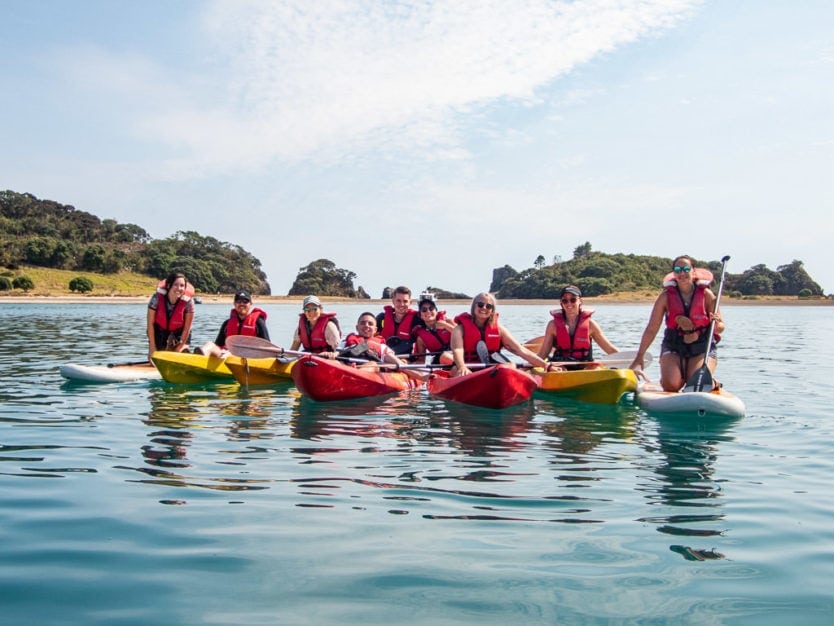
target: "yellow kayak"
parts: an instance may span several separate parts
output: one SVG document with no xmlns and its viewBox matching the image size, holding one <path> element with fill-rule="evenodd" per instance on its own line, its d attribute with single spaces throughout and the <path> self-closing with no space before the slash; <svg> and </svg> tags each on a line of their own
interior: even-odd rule
<svg viewBox="0 0 834 626">
<path fill-rule="evenodd" d="M 217 357 L 194 354 L 183 352 L 157 351 L 152 354 L 151 358 L 163 379 L 170 383 L 183 384 L 196 384 L 210 382 L 230 382 L 234 380 L 234 376 L 223 360 Z"/>
<path fill-rule="evenodd" d="M 296 362 L 295 359 L 286 361 L 273 357 L 249 358 L 230 355 L 225 360 L 226 365 L 236 380 L 243 385 L 263 385 L 292 381 L 292 369 Z"/>
<path fill-rule="evenodd" d="M 633 370 L 629 369 L 617 369 L 600 368 L 569 371 L 553 371 L 540 374 L 541 383 L 538 388 L 542 391 L 555 394 L 559 396 L 596 404 L 617 404 L 624 393 L 636 391 L 638 380 Z"/>
</svg>

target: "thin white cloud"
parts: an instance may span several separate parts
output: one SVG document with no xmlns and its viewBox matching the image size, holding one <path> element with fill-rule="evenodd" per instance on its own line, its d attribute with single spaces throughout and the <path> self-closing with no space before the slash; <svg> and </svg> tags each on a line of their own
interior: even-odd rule
<svg viewBox="0 0 834 626">
<path fill-rule="evenodd" d="M 592 0 L 576 2 L 473 0 L 399 2 L 303 1 L 272 2 L 224 0 L 213 3 L 203 18 L 204 32 L 213 53 L 208 63 L 210 77 L 155 76 L 145 68 L 132 78 L 142 90 L 149 84 L 165 85 L 170 94 L 169 107 L 157 101 L 136 125 L 149 142 L 167 144 L 178 155 L 167 162 L 168 175 L 175 178 L 244 171 L 265 166 L 274 160 L 291 161 L 308 158 L 341 161 L 368 153 L 379 155 L 414 154 L 426 160 L 467 158 L 463 129 L 474 114 L 495 102 L 516 101 L 521 104 L 537 104 L 537 91 L 573 68 L 619 46 L 667 29 L 687 17 L 700 2 L 693 0 Z M 114 76 L 120 61 L 116 59 L 106 75 Z M 135 59 L 121 61 L 136 67 Z"/>
</svg>

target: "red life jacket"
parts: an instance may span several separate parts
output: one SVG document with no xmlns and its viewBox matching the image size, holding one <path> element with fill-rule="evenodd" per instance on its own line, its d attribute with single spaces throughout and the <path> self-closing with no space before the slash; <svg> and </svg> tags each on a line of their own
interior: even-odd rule
<svg viewBox="0 0 834 626">
<path fill-rule="evenodd" d="M 573 336 L 570 335 L 568 324 L 564 317 L 561 309 L 550 310 L 554 320 L 555 331 L 553 360 L 569 360 L 588 361 L 592 360 L 592 346 L 590 334 L 590 319 L 593 313 L 593 309 L 581 309 L 579 315 Z"/>
<path fill-rule="evenodd" d="M 503 347 L 503 343 L 501 339 L 498 321 L 499 314 L 496 312 L 493 317 L 493 322 L 482 330 L 475 324 L 470 313 L 462 313 L 455 318 L 455 321 L 463 326 L 464 354 L 464 359 L 466 363 L 478 362 L 479 358 L 476 347 L 479 341 L 483 340 L 486 344 L 489 353 L 497 352 Z"/>
<path fill-rule="evenodd" d="M 170 318 L 167 316 L 167 306 L 165 299 L 167 295 L 166 280 L 162 279 L 157 286 L 156 293 L 158 294 L 154 322 L 157 327 L 170 333 L 184 327 L 184 317 L 186 304 L 191 298 L 195 291 L 191 283 L 186 282 L 186 287 L 183 296 L 176 302 Z"/>
<path fill-rule="evenodd" d="M 311 331 L 308 331 L 308 324 L 304 313 L 299 314 L 299 319 L 298 328 L 300 341 L 305 350 L 314 353 L 318 353 L 332 349 L 327 343 L 325 335 L 325 329 L 329 321 L 332 320 L 338 325 L 336 318 L 336 313 L 326 313 L 322 312 Z"/>
<path fill-rule="evenodd" d="M 678 329 L 676 318 L 680 315 L 687 316 L 693 323 L 694 327 L 700 331 L 708 327 L 710 323 L 710 319 L 706 309 L 706 303 L 705 294 L 706 286 L 700 284 L 696 285 L 689 307 L 686 307 L 676 283 L 664 287 L 667 294 L 667 304 L 666 327 L 670 329 Z"/>
<path fill-rule="evenodd" d="M 387 347 L 385 343 L 379 335 L 375 335 L 369 338 L 362 337 L 362 336 L 352 332 L 345 337 L 345 347 L 347 348 L 365 342 L 368 346 L 370 352 L 382 361 L 383 359 L 383 346 Z"/>
<path fill-rule="evenodd" d="M 261 317 L 265 320 L 267 316 L 266 312 L 259 308 L 255 307 L 250 312 L 244 319 L 242 325 L 235 309 L 231 310 L 230 316 L 226 326 L 226 336 L 238 335 L 257 336 L 257 320 Z"/>
<path fill-rule="evenodd" d="M 422 340 L 427 351 L 436 352 L 449 349 L 451 337 L 451 332 L 445 329 L 439 328 L 431 330 L 422 325 L 415 328 L 415 335 Z M 437 314 L 437 321 L 446 319 L 446 311 L 439 311 Z"/>
<path fill-rule="evenodd" d="M 190 296 L 184 295 L 175 303 L 170 318 L 167 313 L 167 306 L 166 302 L 167 296 L 160 293 L 157 300 L 157 307 L 155 312 L 154 323 L 160 329 L 170 333 L 184 327 L 185 322 L 184 318 L 185 314 L 186 303 L 190 300 Z"/>
<path fill-rule="evenodd" d="M 414 318 L 417 313 L 414 309 L 410 309 L 398 324 L 394 318 L 394 308 L 388 304 L 384 308 L 384 316 L 381 330 L 380 331 L 381 336 L 386 340 L 391 337 L 397 337 L 402 341 L 413 342 L 411 330 Z"/>
</svg>

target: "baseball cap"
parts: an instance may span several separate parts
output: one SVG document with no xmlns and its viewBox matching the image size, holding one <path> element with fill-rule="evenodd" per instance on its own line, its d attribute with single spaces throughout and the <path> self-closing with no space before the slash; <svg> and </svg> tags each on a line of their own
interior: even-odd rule
<svg viewBox="0 0 834 626">
<path fill-rule="evenodd" d="M 321 303 L 319 299 L 314 295 L 309 295 L 304 298 L 303 302 L 302 307 L 305 307 L 309 305 L 313 305 L 321 307 Z"/>
<path fill-rule="evenodd" d="M 251 302 L 251 296 L 246 290 L 240 290 L 235 294 L 234 299 L 235 301 L 239 301 L 243 300 L 244 301 Z"/>
</svg>

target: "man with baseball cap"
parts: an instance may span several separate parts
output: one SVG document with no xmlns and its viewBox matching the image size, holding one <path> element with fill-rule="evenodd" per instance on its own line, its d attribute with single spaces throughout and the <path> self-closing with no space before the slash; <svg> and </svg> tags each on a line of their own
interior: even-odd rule
<svg viewBox="0 0 834 626">
<path fill-rule="evenodd" d="M 222 324 L 214 342 L 208 342 L 195 351 L 209 356 L 226 357 L 225 345 L 227 336 L 232 335 L 241 335 L 256 336 L 269 341 L 269 335 L 266 324 L 267 313 L 261 309 L 252 306 L 252 297 L 246 290 L 238 290 L 234 296 L 234 304 L 229 317 Z"/>
</svg>

